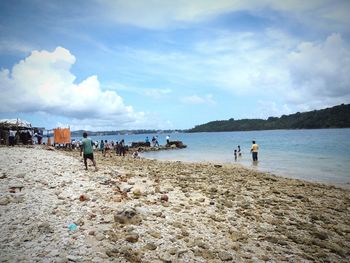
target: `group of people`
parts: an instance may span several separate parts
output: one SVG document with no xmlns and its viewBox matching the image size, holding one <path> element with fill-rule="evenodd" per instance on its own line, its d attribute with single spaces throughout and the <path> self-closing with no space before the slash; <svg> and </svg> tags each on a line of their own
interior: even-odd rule
<svg viewBox="0 0 350 263">
<path fill-rule="evenodd" d="M 125 156 L 128 147 L 125 144 L 124 138 L 118 142 L 113 141 L 109 142 L 106 140 L 102 140 L 98 143 L 93 141 L 87 137 L 87 133 L 85 131 L 83 134 L 83 138 L 81 142 L 77 141 L 75 144 L 75 146 L 80 148 L 80 155 L 83 155 L 85 167 L 86 171 L 88 168 L 87 163 L 87 159 L 90 159 L 97 170 L 96 162 L 94 158 L 93 153 L 94 148 L 98 148 L 102 153 L 104 157 L 108 154 L 112 156 L 111 151 L 115 150 L 117 155 L 121 156 Z M 146 137 L 145 142 L 152 144 L 153 147 L 159 147 L 158 137 L 154 135 L 150 142 L 148 137 Z M 140 154 L 139 151 L 136 151 L 131 155 L 135 158 L 140 158 Z M 169 134 L 166 138 L 167 145 L 171 142 Z"/>
<path fill-rule="evenodd" d="M 150 144 L 150 146 L 155 147 L 159 147 L 158 136 L 153 136 L 151 142 L 150 141 L 148 135 L 145 139 L 145 142 Z"/>
<path fill-rule="evenodd" d="M 147 144 L 148 142 L 150 146 L 155 147 L 159 147 L 160 145 L 159 146 L 158 136 L 153 136 L 151 142 L 150 141 L 148 136 L 146 136 L 145 141 Z M 166 145 L 168 146 L 170 143 L 170 137 L 168 134 L 166 137 Z"/>
<path fill-rule="evenodd" d="M 235 148 L 234 151 L 234 155 L 235 161 L 237 161 L 237 157 L 241 157 L 242 155 L 240 145 L 238 145 L 236 150 Z"/>
<path fill-rule="evenodd" d="M 250 151 L 252 155 L 252 158 L 253 162 L 257 162 L 258 160 L 258 154 L 259 146 L 254 139 L 252 142 L 252 145 Z M 237 149 L 234 149 L 234 158 L 236 162 L 237 160 L 237 158 L 242 156 L 241 148 L 239 144 L 237 147 Z"/>
<path fill-rule="evenodd" d="M 87 137 L 87 133 L 85 132 L 84 131 L 82 140 L 80 143 L 80 155 L 83 155 L 84 161 L 85 169 L 88 170 L 87 162 L 87 158 L 91 160 L 94 166 L 96 171 L 98 170 L 97 167 L 95 159 L 94 160 L 93 150 L 96 145 L 91 139 Z M 112 156 L 110 151 L 115 150 L 117 155 L 121 156 L 121 155 L 125 156 L 127 150 L 127 146 L 125 146 L 125 142 L 123 138 L 120 142 L 109 142 L 106 140 L 101 140 L 101 141 L 98 146 L 100 151 L 101 151 L 103 156 L 106 156 L 107 152 L 110 156 Z M 133 157 L 135 158 L 139 158 L 139 154 L 137 151 L 136 155 L 134 152 Z"/>
<path fill-rule="evenodd" d="M 97 170 L 96 162 L 93 155 L 93 149 L 94 143 L 91 139 L 87 138 L 87 134 L 85 131 L 83 134 L 83 140 L 81 141 L 80 154 L 81 156 L 83 152 L 84 163 L 86 171 L 88 169 L 87 164 L 87 159 L 90 159 L 92 161 L 95 168 Z M 125 156 L 126 152 L 126 148 L 125 144 L 124 139 L 119 142 L 114 143 L 114 142 L 109 143 L 107 140 L 103 141 L 102 139 L 99 145 L 99 149 L 105 157 L 107 152 L 111 155 L 110 150 L 115 149 L 117 155 L 121 156 L 121 155 Z M 250 150 L 253 162 L 258 162 L 258 156 L 259 146 L 254 139 Z M 239 144 L 235 150 L 234 148 L 234 156 L 236 162 L 237 158 L 242 156 L 242 152 Z M 133 155 L 134 158 L 139 158 L 139 153 L 137 150 Z M 169 143 L 169 136 L 166 137 L 167 143 Z M 158 140 L 154 137 L 155 141 Z M 146 140 L 147 143 L 148 136 Z M 152 141 L 153 143 L 153 138 Z"/>
<path fill-rule="evenodd" d="M 123 138 L 121 141 L 114 143 L 114 141 L 108 142 L 106 139 L 105 141 L 101 140 L 101 141 L 99 144 L 99 149 L 102 153 L 104 157 L 105 157 L 107 153 L 111 156 L 111 152 L 114 150 L 115 150 L 117 155 L 121 156 L 121 155 L 125 156 L 127 148 L 125 145 L 125 142 Z"/>
</svg>

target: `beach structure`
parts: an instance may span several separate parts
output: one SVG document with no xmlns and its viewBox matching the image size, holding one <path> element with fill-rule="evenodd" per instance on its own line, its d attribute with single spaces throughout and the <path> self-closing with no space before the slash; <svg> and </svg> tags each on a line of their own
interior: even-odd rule
<svg viewBox="0 0 350 263">
<path fill-rule="evenodd" d="M 0 144 L 4 145 L 8 145 L 9 143 L 9 138 L 10 130 L 16 132 L 15 140 L 15 144 L 19 143 L 28 144 L 32 144 L 33 142 L 33 129 L 34 129 L 31 124 L 27 121 L 18 118 L 16 119 L 1 119 L 0 122 Z"/>
</svg>

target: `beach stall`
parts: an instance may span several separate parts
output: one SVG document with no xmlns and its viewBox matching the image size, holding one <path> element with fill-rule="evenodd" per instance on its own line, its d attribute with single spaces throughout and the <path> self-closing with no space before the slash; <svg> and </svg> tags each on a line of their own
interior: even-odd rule
<svg viewBox="0 0 350 263">
<path fill-rule="evenodd" d="M 1 119 L 0 122 L 0 144 L 4 145 L 8 145 L 11 143 L 12 145 L 20 143 L 27 144 L 32 144 L 33 142 L 33 129 L 32 124 L 27 121 L 23 120 L 16 118 L 18 119 Z"/>
<path fill-rule="evenodd" d="M 69 146 L 71 142 L 71 135 L 70 128 L 55 128 L 54 130 L 53 128 L 54 134 L 54 144 L 55 146 L 64 147 Z"/>
</svg>

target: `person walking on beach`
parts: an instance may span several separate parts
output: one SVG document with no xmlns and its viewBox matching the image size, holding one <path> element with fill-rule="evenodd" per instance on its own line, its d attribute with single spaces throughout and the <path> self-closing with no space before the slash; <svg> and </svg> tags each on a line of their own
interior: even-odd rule
<svg viewBox="0 0 350 263">
<path fill-rule="evenodd" d="M 170 144 L 170 137 L 168 134 L 166 137 L 166 145 L 169 146 Z"/>
<path fill-rule="evenodd" d="M 115 147 L 116 153 L 116 155 L 119 155 L 120 151 L 120 142 L 116 141 Z"/>
<path fill-rule="evenodd" d="M 237 149 L 238 155 L 239 156 L 241 157 L 242 155 L 240 145 L 238 145 L 238 151 Z"/>
<path fill-rule="evenodd" d="M 100 145 L 100 150 L 103 156 L 104 156 L 105 147 L 104 146 L 104 142 L 105 141 L 101 140 Z"/>
<path fill-rule="evenodd" d="M 83 138 L 80 150 L 80 156 L 81 156 L 83 152 L 84 163 L 85 165 L 85 170 L 88 170 L 87 161 L 87 159 L 90 159 L 92 161 L 96 171 L 98 170 L 97 167 L 95 159 L 94 161 L 93 150 L 93 143 L 91 139 L 87 138 L 87 134 L 85 131 L 83 134 Z"/>
<path fill-rule="evenodd" d="M 106 140 L 105 139 L 104 145 L 105 149 L 104 154 L 103 156 L 105 157 L 108 152 L 109 157 L 112 157 L 112 155 L 110 151 L 111 150 L 111 146 L 110 142 L 109 142 Z"/>
<path fill-rule="evenodd" d="M 255 143 L 257 142 L 253 141 L 252 142 L 251 152 L 252 154 L 252 158 L 254 162 L 257 161 L 258 161 L 258 155 L 259 145 Z"/>
<path fill-rule="evenodd" d="M 124 157 L 126 153 L 125 145 L 125 143 L 124 139 L 122 139 L 119 144 L 120 149 L 119 154 L 119 156 L 123 155 Z"/>
</svg>

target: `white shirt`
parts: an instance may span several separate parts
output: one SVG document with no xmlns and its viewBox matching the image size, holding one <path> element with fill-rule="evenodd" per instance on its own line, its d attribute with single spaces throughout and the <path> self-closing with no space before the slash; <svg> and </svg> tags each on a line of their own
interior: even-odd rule
<svg viewBox="0 0 350 263">
<path fill-rule="evenodd" d="M 10 130 L 9 133 L 10 138 L 11 137 L 15 137 L 16 133 L 16 131 Z"/>
</svg>

